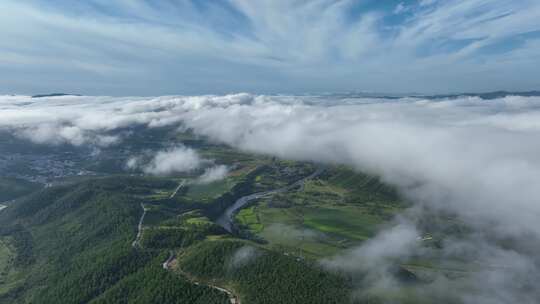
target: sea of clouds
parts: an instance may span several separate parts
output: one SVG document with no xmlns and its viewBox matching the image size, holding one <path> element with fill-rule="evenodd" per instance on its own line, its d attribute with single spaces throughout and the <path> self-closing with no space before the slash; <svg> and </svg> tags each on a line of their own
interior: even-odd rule
<svg viewBox="0 0 540 304">
<path fill-rule="evenodd" d="M 479 265 L 477 271 L 461 286 L 452 286 L 463 291 L 454 295 L 467 303 L 538 303 L 540 294 L 528 284 L 539 281 L 540 221 L 540 97 L 510 96 L 492 100 L 469 97 L 433 100 L 418 98 L 385 99 L 371 98 L 337 98 L 330 96 L 266 96 L 246 94 L 220 96 L 115 97 L 64 96 L 34 99 L 27 96 L 0 96 L 0 128 L 36 143 L 56 145 L 63 143 L 97 146 L 122 145 L 122 134 L 114 131 L 134 125 L 147 127 L 174 126 L 242 150 L 292 159 L 351 165 L 359 170 L 378 175 L 386 182 L 396 186 L 415 205 L 398 218 L 394 226 L 360 247 L 324 263 L 333 268 L 373 272 L 364 283 L 374 288 L 393 284 L 388 277 L 368 265 L 380 265 L 384 260 L 380 257 L 403 258 L 420 251 L 415 220 L 422 216 L 422 209 L 454 215 L 474 231 L 465 238 L 445 241 L 444 252 L 449 257 L 468 257 Z M 150 163 L 141 165 L 135 160 L 126 160 L 128 164 L 142 166 L 147 173 L 163 174 L 192 169 L 203 162 L 194 149 L 181 146 L 156 153 Z M 213 180 L 226 174 L 228 168 L 216 167 L 205 173 L 201 180 Z M 455 284 L 440 278 L 430 285 L 433 293 L 445 293 L 444 285 Z"/>
</svg>

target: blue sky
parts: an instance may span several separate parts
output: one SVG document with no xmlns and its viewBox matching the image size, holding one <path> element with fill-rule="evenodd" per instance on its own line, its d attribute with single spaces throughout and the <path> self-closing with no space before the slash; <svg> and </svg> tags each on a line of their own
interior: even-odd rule
<svg viewBox="0 0 540 304">
<path fill-rule="evenodd" d="M 31 94 L 56 91 L 98 95 L 218 94 L 243 91 L 257 93 L 291 93 L 361 91 L 396 93 L 402 92 L 438 93 L 500 90 L 540 90 L 540 1 L 536 0 L 410 0 L 406 1 L 378 0 L 206 0 L 90 0 L 82 1 L 60 0 L 3 0 L 0 5 L 0 93 Z"/>
</svg>

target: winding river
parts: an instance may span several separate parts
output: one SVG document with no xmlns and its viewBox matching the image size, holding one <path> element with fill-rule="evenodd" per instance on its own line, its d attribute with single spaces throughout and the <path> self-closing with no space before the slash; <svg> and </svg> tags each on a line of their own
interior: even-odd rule
<svg viewBox="0 0 540 304">
<path fill-rule="evenodd" d="M 247 204 L 251 201 L 278 193 L 285 192 L 298 186 L 303 186 L 306 181 L 315 177 L 322 173 L 324 169 L 319 167 L 315 172 L 289 185 L 280 188 L 257 193 L 252 194 L 241 197 L 235 201 L 233 205 L 227 208 L 223 214 L 217 219 L 216 223 L 221 226 L 229 232 L 232 232 L 235 214 Z"/>
</svg>

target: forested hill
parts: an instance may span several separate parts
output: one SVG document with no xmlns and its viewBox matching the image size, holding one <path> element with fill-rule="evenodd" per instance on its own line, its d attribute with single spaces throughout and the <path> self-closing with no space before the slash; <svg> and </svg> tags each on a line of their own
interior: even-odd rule
<svg viewBox="0 0 540 304">
<path fill-rule="evenodd" d="M 244 304 L 281 303 L 362 303 L 367 299 L 353 297 L 356 286 L 349 275 L 324 269 L 307 249 L 322 251 L 337 244 L 346 251 L 345 237 L 369 236 L 369 232 L 358 228 L 357 223 L 362 220 L 371 225 L 384 222 L 401 203 L 396 192 L 371 176 L 359 174 L 345 167 L 329 167 L 314 180 L 310 180 L 303 185 L 275 195 L 268 204 L 261 198 L 256 204 L 262 218 L 292 223 L 289 216 L 307 215 L 296 227 L 311 231 L 330 224 L 343 230 L 344 234 L 318 232 L 319 239 L 303 237 L 290 245 L 272 237 L 239 239 L 238 235 L 229 234 L 213 221 L 219 213 L 242 196 L 282 187 L 314 172 L 312 165 L 276 162 L 242 171 L 225 180 L 208 185 L 186 183 L 186 177 L 114 176 L 90 179 L 44 189 L 10 203 L 0 214 L 0 303 L 198 303 L 203 304 L 230 303 L 230 298 L 239 298 Z M 278 227 L 268 220 L 262 227 Z M 272 218 L 267 214 L 279 214 L 281 218 Z M 338 215 L 342 221 L 329 221 Z M 345 217 L 346 212 L 354 212 L 353 216 Z M 376 300 L 369 298 L 368 304 Z"/>
<path fill-rule="evenodd" d="M 277 252 L 267 250 L 253 245 L 247 242 L 227 240 L 223 241 L 208 241 L 202 242 L 190 248 L 180 259 L 177 271 L 186 272 L 202 281 L 209 281 L 233 285 L 242 296 L 243 301 L 254 304 L 279 303 L 344 304 L 351 303 L 357 304 L 361 303 L 353 300 L 350 295 L 351 286 L 345 277 L 326 271 L 311 261 Z"/>
<path fill-rule="evenodd" d="M 87 303 L 94 300 L 100 303 L 143 303 L 150 298 L 159 299 L 159 303 L 227 303 L 228 299 L 224 294 L 206 287 L 193 285 L 180 277 L 162 269 L 161 264 L 166 257 L 163 252 L 155 252 L 134 249 L 131 244 L 136 234 L 138 220 L 142 212 L 139 199 L 134 195 L 159 186 L 160 180 L 128 178 L 120 181 L 115 177 L 88 181 L 73 185 L 48 188 L 19 201 L 0 212 L 0 249 L 8 258 L 1 259 L 0 290 L 0 303 Z"/>
</svg>

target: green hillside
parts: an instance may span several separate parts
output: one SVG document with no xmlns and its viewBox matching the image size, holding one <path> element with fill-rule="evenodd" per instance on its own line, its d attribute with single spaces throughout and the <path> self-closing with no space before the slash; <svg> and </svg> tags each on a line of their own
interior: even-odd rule
<svg viewBox="0 0 540 304">
<path fill-rule="evenodd" d="M 177 271 L 194 279 L 204 282 L 214 282 L 223 286 L 231 286 L 241 297 L 242 302 L 253 304 L 274 303 L 300 303 L 343 304 L 350 303 L 350 285 L 344 277 L 325 271 L 315 264 L 309 261 L 260 248 L 246 242 L 224 240 L 226 241 L 206 241 L 192 247 L 180 257 L 180 261 Z"/>
<path fill-rule="evenodd" d="M 109 303 L 120 296 L 126 299 L 145 299 L 156 294 L 169 294 L 159 303 L 224 303 L 227 297 L 206 287 L 196 286 L 168 273 L 160 267 L 160 259 L 164 257 L 158 252 L 134 249 L 131 244 L 136 235 L 137 223 L 142 212 L 139 199 L 133 193 L 141 194 L 150 193 L 151 189 L 162 187 L 162 181 L 150 179 L 115 179 L 90 180 L 73 186 L 56 187 L 41 191 L 4 210 L 0 215 L 0 220 L 3 224 L 0 230 L 0 252 L 9 253 L 10 258 L 0 260 L 0 264 L 4 269 L 0 275 L 0 303 L 86 303 L 93 300 L 99 303 Z"/>
<path fill-rule="evenodd" d="M 317 171 L 314 164 L 276 160 L 269 160 L 238 165 L 225 180 L 205 185 L 198 184 L 188 177 L 140 177 L 116 175 L 105 178 L 96 178 L 44 189 L 22 198 L 0 213 L 0 303 L 229 303 L 231 298 L 239 297 L 243 303 L 351 303 L 358 300 L 352 296 L 358 286 L 353 286 L 351 277 L 321 268 L 318 259 L 335 255 L 370 238 L 405 205 L 393 190 L 374 177 L 358 173 L 344 167 L 326 167 L 321 174 L 293 187 L 286 187 Z M 245 195 L 279 188 L 286 189 L 250 202 L 236 216 L 237 231 L 231 234 L 214 222 L 226 208 Z M 139 231 L 139 223 L 144 211 L 144 217 Z"/>
</svg>

